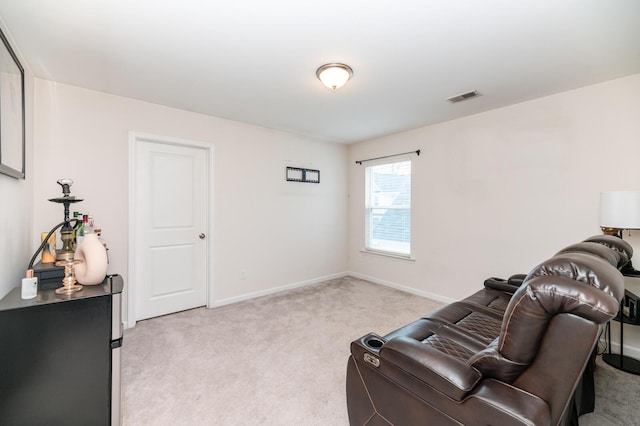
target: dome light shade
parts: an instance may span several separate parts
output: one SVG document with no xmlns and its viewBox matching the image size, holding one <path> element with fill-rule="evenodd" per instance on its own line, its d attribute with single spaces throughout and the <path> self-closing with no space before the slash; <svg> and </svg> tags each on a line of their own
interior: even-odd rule
<svg viewBox="0 0 640 426">
<path fill-rule="evenodd" d="M 335 90 L 343 86 L 350 79 L 353 74 L 353 70 L 347 65 L 339 63 L 331 63 L 320 66 L 317 70 L 316 73 L 317 78 L 329 89 Z"/>
</svg>

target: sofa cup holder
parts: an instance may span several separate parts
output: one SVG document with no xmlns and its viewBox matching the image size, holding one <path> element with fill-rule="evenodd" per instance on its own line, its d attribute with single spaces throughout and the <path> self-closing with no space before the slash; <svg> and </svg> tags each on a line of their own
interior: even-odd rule
<svg viewBox="0 0 640 426">
<path fill-rule="evenodd" d="M 368 338 L 366 341 L 366 345 L 374 349 L 379 349 L 383 346 L 384 342 L 381 340 L 377 338 Z"/>
<path fill-rule="evenodd" d="M 368 334 L 361 339 L 361 341 L 365 347 L 367 349 L 372 352 L 379 352 L 382 347 L 387 341 L 385 339 L 375 334 Z"/>
</svg>

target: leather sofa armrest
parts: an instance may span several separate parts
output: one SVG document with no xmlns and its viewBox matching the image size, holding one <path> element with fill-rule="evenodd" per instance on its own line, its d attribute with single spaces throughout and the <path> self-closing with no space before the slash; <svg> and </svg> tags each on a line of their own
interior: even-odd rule
<svg viewBox="0 0 640 426">
<path fill-rule="evenodd" d="M 508 278 L 508 284 L 512 285 L 513 286 L 520 287 L 523 283 L 526 278 L 527 274 L 514 274 Z"/>
<path fill-rule="evenodd" d="M 463 362 L 447 354 L 406 336 L 400 336 L 385 343 L 380 352 L 380 358 L 422 381 L 456 401 L 461 401 L 476 384 L 481 380 L 482 376 L 477 370 Z"/>
<path fill-rule="evenodd" d="M 526 276 L 522 274 L 516 274 L 506 279 L 494 277 L 491 277 L 485 280 L 484 283 L 485 288 L 490 289 L 497 290 L 505 292 L 512 294 L 521 286 Z"/>
</svg>

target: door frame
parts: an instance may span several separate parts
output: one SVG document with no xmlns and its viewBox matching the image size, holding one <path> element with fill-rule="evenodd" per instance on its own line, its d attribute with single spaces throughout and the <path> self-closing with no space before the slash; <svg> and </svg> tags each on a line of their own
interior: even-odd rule
<svg viewBox="0 0 640 426">
<path fill-rule="evenodd" d="M 138 269 L 136 246 L 138 237 L 134 228 L 137 214 L 136 174 L 135 170 L 137 159 L 136 154 L 138 143 L 142 142 L 204 149 L 207 153 L 207 176 L 206 190 L 208 198 L 206 217 L 205 230 L 207 237 L 205 241 L 206 274 L 205 278 L 206 304 L 208 308 L 213 306 L 214 295 L 213 266 L 213 240 L 214 234 L 213 223 L 214 201 L 214 188 L 215 144 L 187 139 L 156 135 L 143 132 L 129 131 L 129 158 L 128 171 L 129 175 L 128 220 L 128 260 L 127 271 L 128 277 L 124 291 L 125 295 L 127 318 L 124 328 L 132 328 L 136 325 L 135 298 L 135 291 L 130 290 L 136 286 L 135 279 Z"/>
</svg>

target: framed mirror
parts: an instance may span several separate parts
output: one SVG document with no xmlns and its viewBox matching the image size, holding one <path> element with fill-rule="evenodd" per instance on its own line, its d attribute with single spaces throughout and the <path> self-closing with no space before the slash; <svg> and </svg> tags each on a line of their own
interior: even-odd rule
<svg viewBox="0 0 640 426">
<path fill-rule="evenodd" d="M 0 28 L 0 37 L 2 41 L 0 45 L 0 173 L 20 179 L 25 179 L 25 112 L 24 89 L 24 70 L 4 34 Z"/>
</svg>

